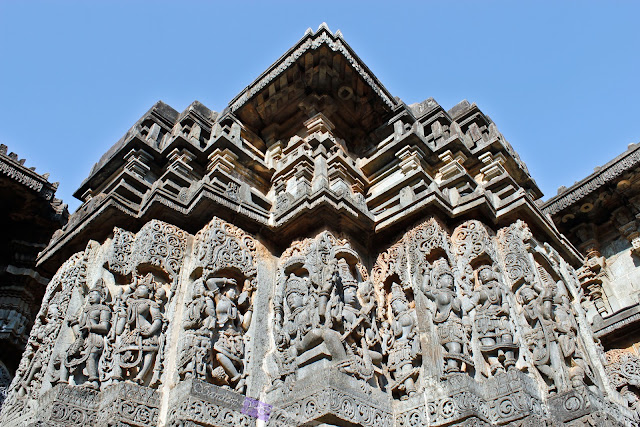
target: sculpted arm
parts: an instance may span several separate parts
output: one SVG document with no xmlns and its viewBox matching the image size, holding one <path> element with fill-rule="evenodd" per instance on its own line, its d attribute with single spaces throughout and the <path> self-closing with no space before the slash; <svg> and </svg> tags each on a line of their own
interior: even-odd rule
<svg viewBox="0 0 640 427">
<path fill-rule="evenodd" d="M 152 317 L 153 321 L 147 331 L 142 335 L 151 336 L 159 332 L 162 326 L 162 316 L 158 307 L 152 305 L 150 308 L 150 313 Z"/>
<path fill-rule="evenodd" d="M 96 332 L 102 334 L 106 334 L 109 330 L 111 323 L 111 314 L 109 310 L 103 309 L 100 314 L 100 319 L 99 323 L 90 326 L 90 332 Z"/>
<path fill-rule="evenodd" d="M 208 297 L 207 296 L 206 301 L 205 312 L 206 316 L 211 317 L 215 317 L 215 307 L 212 298 Z"/>
<path fill-rule="evenodd" d="M 459 313 L 462 311 L 462 305 L 461 301 L 458 297 L 454 297 L 452 301 L 452 308 L 454 312 Z"/>
</svg>

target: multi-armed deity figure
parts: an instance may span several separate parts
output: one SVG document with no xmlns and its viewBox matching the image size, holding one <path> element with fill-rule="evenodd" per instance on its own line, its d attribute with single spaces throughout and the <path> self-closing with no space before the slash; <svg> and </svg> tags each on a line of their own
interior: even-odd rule
<svg viewBox="0 0 640 427">
<path fill-rule="evenodd" d="M 477 289 L 472 298 L 476 312 L 474 322 L 480 341 L 480 349 L 486 362 L 488 363 L 491 375 L 516 365 L 516 353 L 518 346 L 514 343 L 512 326 L 509 314 L 509 307 L 504 290 L 498 279 L 497 274 L 487 265 L 483 265 L 477 272 Z"/>
<path fill-rule="evenodd" d="M 404 291 L 400 285 L 394 282 L 391 287 L 391 296 L 390 305 L 393 318 L 390 325 L 393 336 L 389 352 L 388 363 L 388 369 L 393 380 L 391 390 L 397 392 L 403 401 L 411 397 L 418 391 L 415 384 L 419 373 L 420 351 L 420 342 L 418 334 L 417 317 L 414 309 L 410 307 Z"/>
<path fill-rule="evenodd" d="M 375 319 L 375 301 L 373 297 L 373 288 L 371 282 L 363 282 L 359 285 L 350 270 L 349 266 L 343 257 L 338 260 L 338 275 L 342 289 L 342 301 L 339 302 L 335 327 L 342 330 L 341 340 L 346 344 L 348 358 L 338 366 L 342 371 L 352 374 L 364 380 L 372 379 L 376 370 L 381 373 L 382 353 L 373 349 L 380 342 Z M 363 304 L 357 298 L 359 289 Z"/>
<path fill-rule="evenodd" d="M 209 293 L 206 289 L 204 280 L 199 278 L 193 283 L 192 294 L 192 299 L 188 304 L 186 308 L 186 313 L 184 321 L 184 327 L 187 332 L 184 339 L 183 348 L 179 364 L 179 372 L 182 377 L 194 377 L 200 379 L 206 379 L 208 374 L 208 367 L 210 362 L 211 338 L 211 334 L 215 326 L 215 311 L 214 302 Z"/>
<path fill-rule="evenodd" d="M 468 341 L 469 325 L 464 324 L 464 314 L 461 301 L 456 293 L 454 276 L 446 260 L 440 259 L 435 262 L 430 274 L 425 274 L 423 282 L 423 292 L 435 305 L 435 310 L 433 314 L 433 320 L 436 327 L 440 343 L 445 351 L 444 358 L 444 373 L 451 373 L 460 372 L 464 363 L 471 364 L 471 360 L 466 357 L 465 347 Z"/>
<path fill-rule="evenodd" d="M 216 328 L 213 335 L 213 354 L 218 365 L 213 369 L 212 374 L 214 381 L 220 385 L 231 386 L 242 393 L 245 385 L 244 376 L 247 372 L 244 368 L 245 354 L 244 334 L 250 326 L 252 315 L 251 297 L 249 292 L 250 284 L 246 280 L 243 292 L 239 293 L 237 282 L 234 278 L 212 277 L 206 280 L 206 284 L 213 294 L 215 302 L 215 310 Z"/>
<path fill-rule="evenodd" d="M 161 337 L 164 325 L 166 321 L 162 313 L 164 292 L 161 286 L 155 280 L 151 272 L 143 277 L 136 276 L 132 285 L 135 289 L 133 293 L 125 295 L 123 302 L 126 307 L 126 317 L 119 313 L 115 326 L 115 333 L 117 337 L 117 343 L 114 360 L 113 379 L 121 380 L 125 377 L 131 377 L 136 369 L 138 371 L 132 381 L 142 384 L 148 374 L 158 363 L 157 356 L 162 346 Z M 150 384 L 157 382 L 160 372 L 156 368 Z"/>
<path fill-rule="evenodd" d="M 87 296 L 85 305 L 80 315 L 68 321 L 75 335 L 75 340 L 64 355 L 60 368 L 60 381 L 69 382 L 69 375 L 82 372 L 83 366 L 87 375 L 87 381 L 84 386 L 96 390 L 100 388 L 98 365 L 104 349 L 106 337 L 111 326 L 111 308 L 105 304 L 107 290 L 102 279 L 99 279 Z"/>
<path fill-rule="evenodd" d="M 339 362 L 345 360 L 347 356 L 340 335 L 337 331 L 319 324 L 319 311 L 327 312 L 331 310 L 321 310 L 313 295 L 309 295 L 308 279 L 291 274 L 285 283 L 285 302 L 288 309 L 283 324 L 282 331 L 289 335 L 292 344 L 300 354 L 324 342 L 331 354 L 333 362 Z"/>
</svg>

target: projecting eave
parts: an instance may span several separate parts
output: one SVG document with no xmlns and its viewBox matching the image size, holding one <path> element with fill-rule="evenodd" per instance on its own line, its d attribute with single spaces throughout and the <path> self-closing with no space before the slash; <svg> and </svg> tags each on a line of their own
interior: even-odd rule
<svg viewBox="0 0 640 427">
<path fill-rule="evenodd" d="M 614 182 L 623 174 L 636 168 L 640 163 L 640 144 L 630 144 L 629 148 L 623 153 L 596 170 L 595 172 L 568 188 L 564 189 L 557 195 L 545 202 L 541 209 L 546 213 L 553 216 L 578 203 L 607 184 Z"/>
<path fill-rule="evenodd" d="M 383 123 L 398 103 L 394 98 L 344 40 L 340 31 L 332 33 L 324 23 L 316 32 L 308 30 L 299 42 L 290 49 L 229 103 L 228 110 L 233 113 L 252 131 L 269 143 L 276 140 L 289 138 L 299 130 L 297 126 L 320 111 L 336 126 L 336 134 L 343 139 L 353 141 L 357 145 L 366 140 L 368 135 Z"/>
</svg>

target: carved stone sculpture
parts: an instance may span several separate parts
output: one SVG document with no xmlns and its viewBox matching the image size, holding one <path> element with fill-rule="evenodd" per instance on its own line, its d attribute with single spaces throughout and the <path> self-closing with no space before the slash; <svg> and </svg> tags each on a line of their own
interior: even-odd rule
<svg viewBox="0 0 640 427">
<path fill-rule="evenodd" d="M 213 345 L 213 353 L 218 364 L 211 372 L 215 382 L 226 385 L 232 386 L 237 390 L 242 391 L 244 386 L 243 374 L 245 374 L 244 363 L 245 349 L 244 334 L 248 329 L 251 322 L 252 312 L 249 292 L 245 291 L 239 294 L 236 280 L 231 278 L 214 278 L 207 279 L 206 284 L 214 295 L 215 305 L 216 328 L 214 332 Z"/>
<path fill-rule="evenodd" d="M 28 362 L 29 368 L 25 377 L 20 383 L 18 389 L 18 395 L 25 395 L 28 387 L 33 387 L 32 381 L 38 376 L 42 377 L 47 362 L 46 358 L 47 347 L 52 337 L 51 334 L 57 329 L 60 318 L 60 312 L 57 304 L 50 304 L 46 309 L 46 314 L 43 321 L 32 333 L 33 340 L 31 342 L 32 345 L 25 357 Z"/>
<path fill-rule="evenodd" d="M 215 328 L 215 314 L 214 301 L 206 287 L 203 278 L 198 278 L 192 285 L 193 292 L 192 299 L 188 304 L 186 308 L 186 313 L 184 321 L 184 327 L 186 331 L 181 357 L 179 364 L 180 368 L 180 375 L 184 378 L 194 377 L 195 378 L 206 380 L 210 374 L 212 333 Z"/>
<path fill-rule="evenodd" d="M 489 370 L 492 375 L 499 371 L 503 371 L 515 365 L 518 346 L 514 343 L 512 325 L 509 313 L 509 306 L 506 300 L 503 285 L 498 281 L 497 274 L 488 266 L 483 266 L 477 272 L 477 288 L 472 299 L 476 309 L 474 324 L 480 343 L 480 349 L 489 366 Z"/>
<path fill-rule="evenodd" d="M 444 373 L 451 373 L 460 372 L 464 364 L 472 365 L 472 361 L 466 356 L 468 351 L 466 347 L 470 330 L 470 325 L 464 323 L 467 318 L 462 308 L 462 303 L 455 290 L 455 279 L 446 260 L 440 259 L 435 264 L 430 275 L 426 275 L 422 285 L 424 294 L 435 303 L 436 308 L 433 314 L 433 321 L 437 328 L 439 340 L 445 351 L 444 358 Z"/>
<path fill-rule="evenodd" d="M 393 381 L 391 388 L 400 395 L 401 399 L 405 400 L 413 396 L 417 391 L 415 383 L 419 373 L 420 353 L 420 342 L 417 332 L 417 322 L 415 310 L 410 308 L 402 287 L 396 283 L 392 284 L 390 304 L 392 317 L 391 326 L 392 337 L 389 351 L 388 368 L 391 374 Z"/>
<path fill-rule="evenodd" d="M 153 376 L 149 382 L 153 386 L 159 381 L 160 369 L 158 355 L 162 351 L 163 343 L 161 337 L 165 320 L 162 311 L 164 292 L 160 285 L 154 278 L 151 272 L 144 276 L 136 276 L 132 285 L 134 291 L 123 300 L 126 306 L 126 316 L 119 315 L 116 320 L 116 334 L 119 339 L 115 351 L 115 366 L 111 377 L 115 380 L 121 380 L 125 378 L 130 378 L 138 384 L 143 384 L 148 374 L 153 371 Z"/>
<path fill-rule="evenodd" d="M 324 26 L 306 36 L 218 114 L 195 102 L 182 113 L 158 102 L 96 166 L 77 192 L 86 203 L 41 253 L 38 263 L 55 274 L 45 291 L 43 303 L 0 415 L 1 426 L 253 426 L 342 425 L 376 427 L 435 425 L 558 425 L 585 422 L 631 425 L 635 420 L 634 384 L 609 381 L 580 300 L 590 285 L 581 283 L 575 270 L 584 262 L 535 204 L 542 195 L 525 166 L 488 116 L 466 100 L 447 111 L 433 100 L 409 107 L 386 91 L 339 34 Z M 0 335 L 20 328 L 21 319 L 9 320 L 15 308 L 0 304 Z M 605 289 L 605 278 L 595 264 L 588 279 Z"/>
<path fill-rule="evenodd" d="M 107 290 L 100 279 L 88 293 L 85 306 L 79 316 L 71 320 L 69 324 L 73 329 L 76 338 L 67 351 L 61 365 L 60 381 L 69 382 L 69 374 L 82 373 L 83 366 L 86 371 L 87 379 L 85 386 L 94 389 L 100 389 L 98 365 L 104 349 L 106 337 L 111 325 L 111 308 L 105 304 Z"/>
<path fill-rule="evenodd" d="M 552 349 L 552 343 L 557 342 L 552 325 L 552 311 L 553 289 L 547 289 L 538 291 L 531 286 L 527 285 L 519 289 L 520 301 L 523 307 L 523 313 L 528 325 L 528 329 L 524 334 L 524 338 L 533 358 L 533 363 L 548 383 L 550 392 L 557 392 L 562 386 L 560 374 L 557 366 L 553 366 L 551 357 Z"/>
</svg>

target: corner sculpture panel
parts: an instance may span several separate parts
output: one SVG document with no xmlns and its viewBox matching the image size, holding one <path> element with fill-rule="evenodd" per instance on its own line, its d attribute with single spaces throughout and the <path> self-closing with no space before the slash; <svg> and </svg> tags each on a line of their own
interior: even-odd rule
<svg viewBox="0 0 640 427">
<path fill-rule="evenodd" d="M 628 403 L 638 382 L 637 358 L 602 351 L 592 333 L 581 305 L 584 294 L 576 270 L 584 261 L 535 204 L 541 195 L 524 164 L 488 117 L 466 100 L 447 112 L 432 99 L 409 106 L 389 94 L 341 37 L 324 26 L 312 31 L 219 114 L 196 102 L 181 114 L 159 102 L 101 159 L 76 194 L 86 202 L 40 254 L 39 263 L 57 272 L 50 283 L 0 416 L 0 426 L 345 426 L 638 425 L 637 412 Z"/>
</svg>

